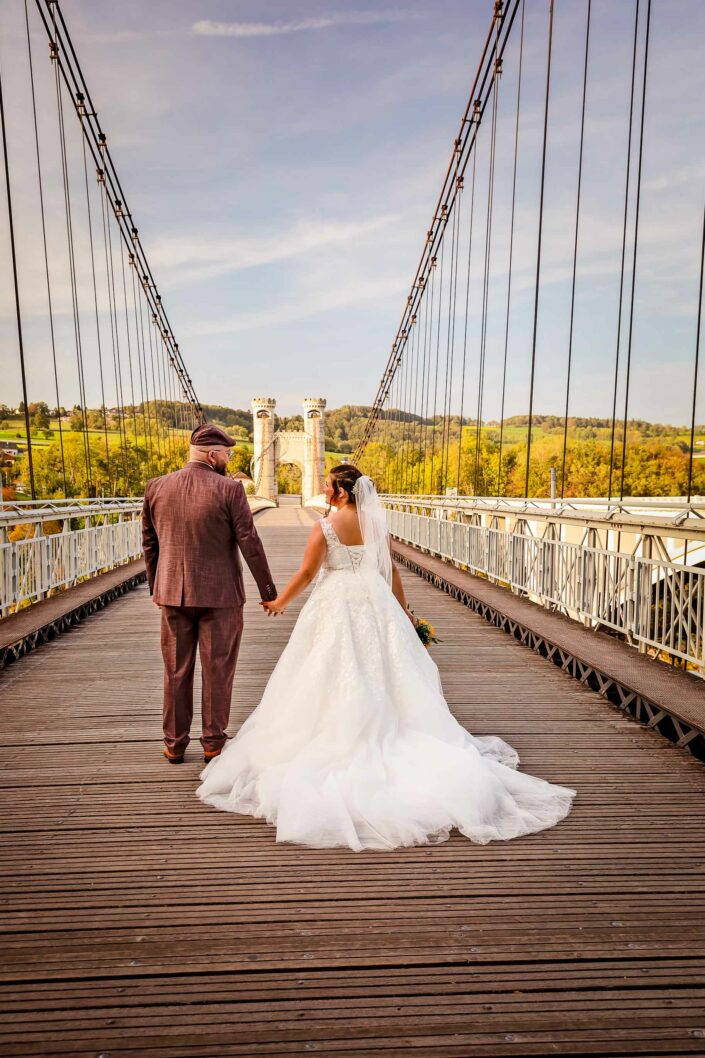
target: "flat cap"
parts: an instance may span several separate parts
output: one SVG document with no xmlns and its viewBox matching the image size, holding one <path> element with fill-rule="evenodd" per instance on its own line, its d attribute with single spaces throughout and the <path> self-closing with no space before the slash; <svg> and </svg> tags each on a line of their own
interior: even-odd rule
<svg viewBox="0 0 705 1058">
<path fill-rule="evenodd" d="M 212 446 L 223 446 L 231 448 L 237 445 L 237 441 L 215 425 L 206 423 L 198 426 L 193 431 L 190 438 L 190 444 L 203 447 Z"/>
</svg>

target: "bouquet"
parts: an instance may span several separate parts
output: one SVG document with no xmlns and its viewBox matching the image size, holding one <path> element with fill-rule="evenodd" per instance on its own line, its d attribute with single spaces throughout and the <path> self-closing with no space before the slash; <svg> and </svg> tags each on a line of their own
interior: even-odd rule
<svg viewBox="0 0 705 1058">
<path fill-rule="evenodd" d="M 430 649 L 431 644 L 435 644 L 441 641 L 437 636 L 435 628 L 432 623 L 423 618 L 416 618 L 415 628 L 420 640 L 426 649 Z M 415 611 L 410 611 L 413 615 Z"/>
</svg>

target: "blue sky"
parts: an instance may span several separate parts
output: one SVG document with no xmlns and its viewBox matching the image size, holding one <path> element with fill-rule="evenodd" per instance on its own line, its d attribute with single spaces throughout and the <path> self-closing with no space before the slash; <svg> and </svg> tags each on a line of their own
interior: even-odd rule
<svg viewBox="0 0 705 1058">
<path fill-rule="evenodd" d="M 371 402 L 399 320 L 489 22 L 490 0 L 384 3 L 218 0 L 110 4 L 105 0 L 65 0 L 62 5 L 131 207 L 200 399 L 246 407 L 252 395 L 273 395 L 284 413 L 294 412 L 306 395 L 325 395 L 330 405 Z M 633 346 L 632 412 L 648 418 L 687 421 L 687 372 L 692 374 L 698 254 L 705 182 L 702 45 L 705 35 L 705 6 L 697 0 L 653 0 L 640 253 Z M 575 327 L 572 413 L 610 414 L 633 2 L 593 0 L 593 31 Z M 535 410 L 561 414 L 564 391 L 585 1 L 566 0 L 557 5 L 542 296 L 540 305 Z M 547 0 L 527 0 L 525 63 L 507 414 L 526 411 L 527 402 L 546 14 Z M 20 116 L 27 104 L 19 0 L 0 0 L 6 28 L 2 42 L 3 77 L 18 103 L 9 125 L 15 168 L 21 270 L 25 278 L 30 397 L 46 387 L 46 320 L 36 259 L 36 207 Z M 484 416 L 497 415 L 505 304 L 516 54 L 510 47 L 500 90 Z M 2 285 L 2 399 L 17 399 L 17 369 L 6 283 Z M 469 326 L 468 393 L 472 393 L 480 314 L 473 312 Z M 484 225 L 486 151 L 480 143 L 476 225 Z M 44 64 L 46 46 L 37 30 L 35 63 Z M 0 210 L 0 252 L 7 263 L 5 223 Z M 480 259 L 471 264 L 471 283 L 480 282 Z M 69 340 L 64 371 L 70 380 Z M 44 128 L 52 135 L 48 108 Z"/>
</svg>

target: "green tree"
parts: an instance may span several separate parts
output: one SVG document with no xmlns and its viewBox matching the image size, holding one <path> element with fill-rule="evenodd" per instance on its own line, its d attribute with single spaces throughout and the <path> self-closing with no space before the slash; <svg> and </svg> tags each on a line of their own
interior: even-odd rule
<svg viewBox="0 0 705 1058">
<path fill-rule="evenodd" d="M 36 430 L 42 430 L 50 428 L 50 414 L 48 406 L 44 401 L 33 403 L 28 404 L 28 409 L 31 419 L 31 425 Z"/>
<path fill-rule="evenodd" d="M 84 413 L 81 407 L 77 405 L 74 405 L 69 421 L 69 430 L 76 432 L 82 432 L 85 428 L 85 418 Z"/>
</svg>

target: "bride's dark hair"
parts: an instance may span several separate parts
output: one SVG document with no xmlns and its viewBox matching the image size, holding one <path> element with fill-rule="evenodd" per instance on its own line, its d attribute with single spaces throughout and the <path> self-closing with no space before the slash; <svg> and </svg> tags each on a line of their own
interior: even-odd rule
<svg viewBox="0 0 705 1058">
<path fill-rule="evenodd" d="M 333 492 L 336 498 L 340 496 L 341 492 L 345 492 L 351 502 L 355 503 L 355 498 L 353 494 L 354 485 L 359 478 L 363 476 L 362 472 L 357 468 L 351 464 L 340 464 L 329 471 L 332 481 Z"/>
</svg>

